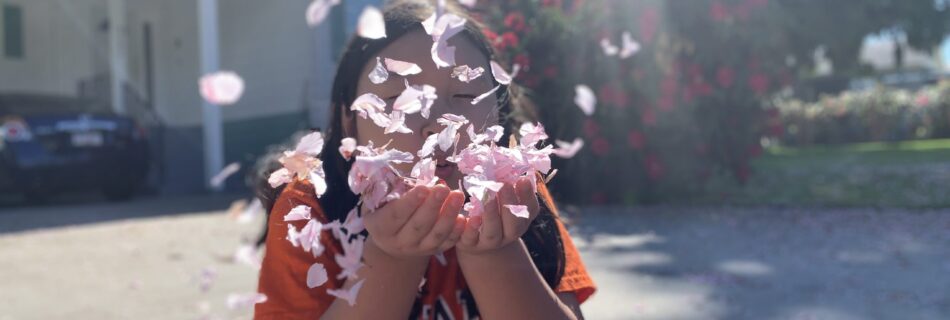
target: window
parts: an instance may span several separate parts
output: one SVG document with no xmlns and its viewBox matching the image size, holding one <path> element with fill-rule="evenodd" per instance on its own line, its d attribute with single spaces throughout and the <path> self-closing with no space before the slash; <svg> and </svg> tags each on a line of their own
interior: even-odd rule
<svg viewBox="0 0 950 320">
<path fill-rule="evenodd" d="M 3 42 L 3 48 L 4 56 L 8 58 L 23 58 L 24 53 L 22 9 L 18 6 L 10 5 L 3 5 L 2 10 L 2 20 L 3 26 L 2 30 Z"/>
</svg>

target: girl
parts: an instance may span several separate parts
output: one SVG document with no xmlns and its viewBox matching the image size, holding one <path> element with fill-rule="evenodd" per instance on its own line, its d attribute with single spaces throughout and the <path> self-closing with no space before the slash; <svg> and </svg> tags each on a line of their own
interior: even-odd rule
<svg viewBox="0 0 950 320">
<path fill-rule="evenodd" d="M 475 319 L 582 319 L 579 307 L 595 289 L 542 181 L 525 176 L 516 183 L 505 185 L 481 216 L 469 218 L 460 214 L 466 195 L 457 188 L 462 175 L 454 164 L 446 161 L 446 154 L 437 152 L 437 174 L 442 182 L 432 187 L 416 186 L 400 198 L 362 216 L 367 236 L 363 250 L 363 265 L 356 278 L 364 281 L 353 305 L 329 295 L 326 289 L 351 288 L 357 281 L 336 279 L 342 268 L 333 257 L 344 252 L 341 243 L 326 232 L 320 238 L 326 252 L 316 257 L 287 242 L 288 222 L 298 229 L 305 224 L 300 221 L 284 222 L 284 216 L 299 204 L 311 207 L 311 216 L 323 223 L 344 219 L 360 198 L 348 188 L 347 175 L 353 163 L 337 152 L 343 138 L 354 137 L 361 146 L 371 141 L 404 151 L 419 150 L 428 136 L 442 130 L 436 119 L 446 112 L 465 116 L 477 129 L 499 124 L 506 129 L 504 143 L 519 120 L 534 120 L 532 111 L 512 98 L 514 87 L 504 86 L 494 94 L 472 105 L 473 99 L 499 85 L 491 75 L 489 62 L 497 58 L 477 23 L 468 18 L 463 30 L 447 42 L 455 48 L 455 65 L 486 70 L 484 75 L 463 83 L 452 75 L 453 67 L 438 68 L 431 57 L 432 38 L 421 24 L 437 9 L 426 0 L 392 0 L 383 13 L 387 36 L 380 39 L 352 38 L 339 63 L 332 90 L 330 123 L 321 157 L 328 187 L 318 203 L 312 184 L 300 179 L 276 190 L 261 182 L 258 195 L 269 212 L 266 250 L 260 274 L 259 291 L 269 299 L 255 306 L 255 319 Z M 386 101 L 389 108 L 407 85 L 432 85 L 438 94 L 427 119 L 416 115 L 407 117 L 404 125 L 414 133 L 384 134 L 384 130 L 348 107 L 362 94 L 373 93 Z M 423 71 L 403 77 L 395 74 L 380 84 L 369 78 L 379 56 L 418 64 Z M 317 261 L 325 267 L 331 279 L 320 288 L 309 289 L 306 284 L 308 268 Z M 513 216 L 504 205 L 526 205 L 530 213 L 528 220 Z M 449 5 L 444 12 L 465 17 L 461 9 Z M 409 163 L 397 168 L 406 173 L 413 165 Z M 464 133 L 459 145 L 469 143 Z"/>
</svg>

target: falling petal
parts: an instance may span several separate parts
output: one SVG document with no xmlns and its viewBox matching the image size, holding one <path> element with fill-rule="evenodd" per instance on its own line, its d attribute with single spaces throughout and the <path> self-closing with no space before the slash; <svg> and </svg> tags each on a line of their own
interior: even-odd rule
<svg viewBox="0 0 950 320">
<path fill-rule="evenodd" d="M 483 100 L 496 92 L 500 87 L 500 85 L 496 86 L 492 89 L 487 92 L 480 95 L 472 100 L 470 104 L 475 105 L 479 103 Z"/>
<path fill-rule="evenodd" d="M 437 259 L 436 260 L 441 264 L 439 265 L 445 266 L 447 265 L 447 261 L 443 251 L 438 253 L 433 256 Z"/>
<path fill-rule="evenodd" d="M 356 148 L 357 143 L 355 139 L 350 137 L 341 139 L 341 145 L 339 149 L 340 154 L 342 155 L 344 159 L 349 160 Z"/>
<path fill-rule="evenodd" d="M 459 0 L 459 3 L 469 8 L 472 8 L 476 6 L 477 2 L 477 0 Z"/>
<path fill-rule="evenodd" d="M 307 275 L 307 285 L 310 289 L 323 285 L 328 281 L 328 277 L 327 272 L 325 268 L 322 264 L 318 263 L 313 263 L 308 270 Z"/>
<path fill-rule="evenodd" d="M 574 157 L 584 145 L 584 141 L 580 138 L 576 138 L 571 142 L 567 142 L 559 140 L 555 140 L 555 143 L 558 147 L 554 150 L 553 154 L 558 156 L 562 158 L 568 159 Z"/>
<path fill-rule="evenodd" d="M 439 41 L 434 43 L 430 51 L 432 57 L 437 67 L 437 68 L 448 67 L 455 65 L 455 56 L 456 46 L 448 46 L 447 42 Z"/>
<path fill-rule="evenodd" d="M 513 70 L 511 74 L 510 74 L 501 67 L 501 65 L 494 61 L 491 61 L 490 64 L 493 76 L 495 80 L 499 83 L 503 85 L 508 85 L 517 74 L 520 66 L 516 64 L 513 66 Z"/>
<path fill-rule="evenodd" d="M 530 214 L 529 215 L 528 209 L 526 205 L 503 205 L 515 216 L 521 218 L 529 218 Z"/>
<path fill-rule="evenodd" d="M 369 73 L 368 77 L 373 84 L 380 84 L 384 82 L 389 78 L 389 74 L 386 68 L 384 67 L 380 57 L 376 57 L 376 65 L 373 70 Z"/>
<path fill-rule="evenodd" d="M 309 176 L 311 184 L 313 185 L 315 194 L 317 197 L 321 197 L 325 193 L 327 189 L 327 185 L 325 179 L 325 175 L 322 168 L 316 168 L 311 171 Z"/>
<path fill-rule="evenodd" d="M 322 150 L 324 144 L 323 135 L 319 132 L 311 132 L 300 139 L 295 149 L 296 152 L 304 153 L 312 156 L 316 156 L 320 154 Z"/>
<path fill-rule="evenodd" d="M 357 113 L 357 115 L 364 119 L 368 117 L 372 118 L 376 115 L 383 113 L 385 110 L 386 105 L 385 101 L 380 98 L 376 95 L 372 93 L 367 93 L 361 95 L 355 99 L 350 108 Z"/>
<path fill-rule="evenodd" d="M 220 172 L 210 179 L 210 185 L 215 188 L 221 187 L 226 179 L 235 173 L 240 170 L 240 163 L 234 162 L 224 167 Z"/>
<path fill-rule="evenodd" d="M 199 81 L 200 92 L 203 98 L 209 103 L 217 105 L 229 105 L 238 101 L 242 95 L 245 85 L 243 79 L 235 73 L 230 71 L 220 71 L 202 76 Z"/>
<path fill-rule="evenodd" d="M 307 220 L 311 219 L 311 207 L 304 205 L 298 205 L 290 210 L 284 217 L 284 222 L 288 221 Z"/>
<path fill-rule="evenodd" d="M 632 56 L 637 53 L 641 49 L 641 45 L 632 38 L 630 32 L 626 31 L 622 34 L 622 48 L 619 54 L 619 58 L 624 59 L 628 58 Z"/>
<path fill-rule="evenodd" d="M 313 0 L 308 6 L 305 13 L 307 25 L 313 28 L 323 22 L 333 5 L 338 4 L 340 0 Z"/>
<path fill-rule="evenodd" d="M 346 229 L 348 234 L 352 235 L 361 233 L 365 228 L 363 223 L 363 219 L 359 216 L 358 212 L 357 207 L 353 207 L 355 208 L 351 209 L 341 227 Z"/>
<path fill-rule="evenodd" d="M 243 244 L 235 250 L 233 258 L 233 262 L 244 264 L 252 267 L 256 269 L 260 269 L 261 261 L 257 253 L 256 246 L 249 244 Z"/>
<path fill-rule="evenodd" d="M 401 76 L 405 76 L 417 74 L 423 71 L 417 64 L 393 59 L 385 58 L 385 65 L 388 70 L 396 73 Z"/>
<path fill-rule="evenodd" d="M 239 309 L 250 308 L 256 304 L 266 302 L 267 298 L 265 294 L 254 292 L 256 293 L 244 294 L 238 294 L 232 293 L 227 296 L 226 300 L 226 304 L 228 308 L 232 310 Z"/>
<path fill-rule="evenodd" d="M 434 150 L 434 148 L 438 143 L 438 134 L 430 134 L 426 139 L 423 145 L 417 153 L 420 158 L 424 158 L 430 156 Z"/>
<path fill-rule="evenodd" d="M 484 72 L 484 68 L 480 67 L 476 67 L 475 69 L 471 69 L 468 65 L 454 67 L 451 77 L 459 80 L 459 81 L 467 83 L 481 76 Z"/>
<path fill-rule="evenodd" d="M 400 111 L 393 111 L 390 117 L 390 123 L 388 127 L 384 131 L 385 134 L 390 134 L 396 132 L 402 133 L 409 134 L 413 132 L 412 130 L 405 126 L 405 113 Z"/>
<path fill-rule="evenodd" d="M 371 39 L 378 39 L 386 37 L 386 31 L 384 18 L 382 12 L 374 6 L 367 6 L 360 15 L 358 22 L 356 33 L 361 37 Z"/>
<path fill-rule="evenodd" d="M 611 43 L 611 41 L 607 38 L 605 38 L 600 41 L 600 44 L 605 55 L 609 56 L 613 56 L 618 54 L 619 50 L 619 48 Z"/>
<path fill-rule="evenodd" d="M 355 305 L 357 296 L 360 289 L 364 283 L 365 279 L 364 279 L 357 282 L 349 288 L 345 289 L 328 289 L 326 294 L 336 297 L 340 299 L 344 299 L 351 307 Z"/>
<path fill-rule="evenodd" d="M 284 184 L 291 182 L 293 178 L 290 171 L 286 168 L 282 168 L 275 171 L 270 175 L 268 180 L 269 184 L 272 188 L 276 188 Z"/>
<path fill-rule="evenodd" d="M 406 87 L 393 104 L 393 110 L 402 112 L 406 114 L 412 114 L 420 112 L 423 118 L 428 118 L 431 107 L 435 100 L 438 98 L 435 87 L 428 85 L 410 85 L 406 80 L 405 85 Z"/>
<path fill-rule="evenodd" d="M 597 99 L 593 92 L 588 86 L 584 85 L 577 85 L 575 88 L 575 97 L 574 101 L 576 105 L 580 108 L 585 115 L 590 116 L 594 113 L 597 101 Z"/>
</svg>

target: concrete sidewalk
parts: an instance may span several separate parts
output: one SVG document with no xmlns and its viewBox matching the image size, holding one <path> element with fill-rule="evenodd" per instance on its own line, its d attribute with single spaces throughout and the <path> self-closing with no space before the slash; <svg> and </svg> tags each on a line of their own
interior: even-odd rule
<svg viewBox="0 0 950 320">
<path fill-rule="evenodd" d="M 950 319 L 950 211 L 853 210 L 750 208 L 699 208 L 653 207 L 645 208 L 586 208 L 573 215 L 573 236 L 600 290 L 582 307 L 588 319 Z M 20 208 L 0 211 L 0 226 L 18 225 L 0 234 L 0 319 L 202 319 L 250 319 L 250 309 L 230 310 L 224 302 L 229 293 L 252 293 L 256 287 L 256 269 L 230 259 L 243 239 L 253 239 L 261 229 L 261 219 L 240 225 L 222 212 L 230 198 L 143 200 L 122 204 L 85 204 L 69 208 Z M 80 225 L 55 224 L 47 228 L 35 224 L 67 218 L 71 215 L 109 217 L 105 219 L 82 220 Z M 154 212 L 117 218 L 116 214 L 129 211 Z M 206 293 L 201 290 L 202 282 L 214 279 Z"/>
</svg>

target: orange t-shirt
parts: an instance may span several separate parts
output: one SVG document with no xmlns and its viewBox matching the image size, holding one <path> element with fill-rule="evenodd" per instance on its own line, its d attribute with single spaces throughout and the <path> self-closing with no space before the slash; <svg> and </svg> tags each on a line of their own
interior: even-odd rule
<svg viewBox="0 0 950 320">
<path fill-rule="evenodd" d="M 304 181 L 295 181 L 286 187 L 276 201 L 269 218 L 265 253 L 259 277 L 259 291 L 267 296 L 267 301 L 255 306 L 255 319 L 318 319 L 329 307 L 336 298 L 326 293 L 327 289 L 339 289 L 345 281 L 332 278 L 322 286 L 311 289 L 306 286 L 306 278 L 309 267 L 316 262 L 322 263 L 331 276 L 342 271 L 333 258 L 337 254 L 343 254 L 341 243 L 326 231 L 319 237 L 326 248 L 323 254 L 317 257 L 291 244 L 286 238 L 289 222 L 299 229 L 305 225 L 306 221 L 284 222 L 283 218 L 291 209 L 299 205 L 306 205 L 312 208 L 311 216 L 324 224 L 329 222 L 317 201 L 311 184 Z M 419 292 L 415 303 L 420 304 L 411 318 L 426 319 L 470 319 L 479 313 L 472 309 L 474 299 L 467 287 L 453 248 L 444 253 L 446 265 L 442 265 L 435 257 L 431 258 L 425 276 L 426 281 Z M 573 292 L 580 303 L 586 301 L 595 290 L 595 285 L 588 274 L 566 229 L 560 221 L 556 220 L 562 239 L 565 256 L 564 273 L 555 292 Z M 550 197 L 543 184 L 539 184 L 539 192 L 550 205 Z"/>
</svg>

